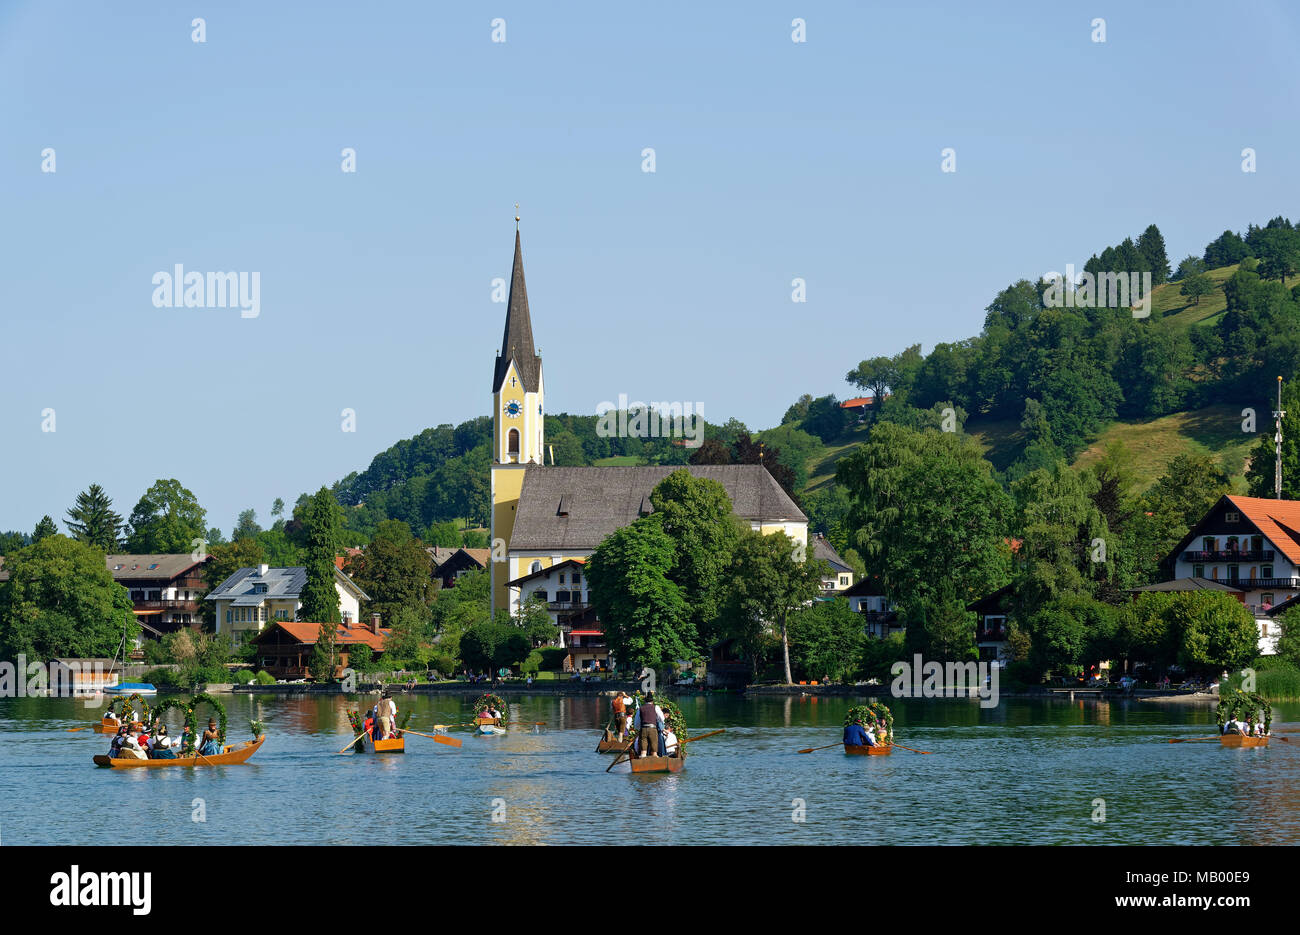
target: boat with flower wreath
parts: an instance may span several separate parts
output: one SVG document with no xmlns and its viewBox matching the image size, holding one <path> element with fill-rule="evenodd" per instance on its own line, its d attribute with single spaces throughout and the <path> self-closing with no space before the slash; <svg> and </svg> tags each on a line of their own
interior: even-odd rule
<svg viewBox="0 0 1300 935">
<path fill-rule="evenodd" d="M 151 708 L 140 694 L 134 693 L 128 696 L 119 695 L 110 702 L 100 723 L 95 729 L 96 733 L 115 734 L 123 724 L 138 729 L 151 722 L 150 717 Z M 107 714 L 113 714 L 115 718 L 110 718 Z"/>
<path fill-rule="evenodd" d="M 486 693 L 474 702 L 474 716 L 471 721 L 477 734 L 484 736 L 501 735 L 507 732 L 502 722 L 508 722 L 509 712 L 509 707 L 503 698 L 491 693 Z M 500 716 L 491 717 L 486 714 L 490 709 L 494 709 Z"/>
<path fill-rule="evenodd" d="M 619 764 L 625 754 L 633 775 L 651 774 L 678 773 L 684 771 L 686 747 L 683 741 L 696 738 L 687 738 L 687 726 L 680 708 L 673 702 L 657 698 L 656 703 L 663 712 L 666 725 L 678 739 L 677 747 L 672 756 L 648 755 L 644 757 L 632 751 L 630 742 L 625 751 L 611 766 Z M 637 702 L 641 700 L 639 694 L 635 697 Z"/>
<path fill-rule="evenodd" d="M 1217 708 L 1217 717 L 1220 733 L 1219 739 L 1221 746 L 1232 748 L 1251 748 L 1268 747 L 1271 730 L 1272 711 L 1270 702 L 1260 694 L 1230 689 L 1223 689 Z M 1248 735 L 1240 733 L 1224 733 L 1227 723 L 1232 720 L 1245 721 L 1262 715 L 1263 735 Z"/>
<path fill-rule="evenodd" d="M 891 755 L 893 751 L 893 717 L 888 707 L 881 702 L 873 702 L 866 705 L 851 707 L 845 717 L 844 724 L 845 728 L 856 720 L 860 720 L 866 729 L 873 731 L 878 741 L 877 746 L 844 744 L 845 755 L 872 756 L 884 756 Z"/>
<path fill-rule="evenodd" d="M 160 719 L 170 709 L 178 709 L 185 714 L 185 726 L 181 736 L 182 750 L 175 758 L 161 759 L 139 759 L 97 755 L 92 758 L 97 767 L 115 769 L 157 769 L 161 768 L 233 765 L 247 762 L 265 743 L 264 724 L 259 721 L 250 721 L 249 727 L 255 738 L 237 745 L 225 743 L 228 718 L 224 707 L 219 700 L 203 692 L 187 701 L 179 699 L 167 699 L 152 709 L 152 723 Z M 205 755 L 195 750 L 195 740 L 200 733 L 196 710 L 200 703 L 207 703 L 216 711 L 219 721 L 218 734 L 222 749 L 221 753 Z"/>
<path fill-rule="evenodd" d="M 359 711 L 349 711 L 348 716 L 354 732 L 362 735 L 356 745 L 357 752 L 366 753 L 404 753 L 405 749 L 404 729 L 412 713 L 408 710 L 403 714 L 400 724 L 394 728 L 393 736 L 376 741 L 371 730 L 366 729 L 364 720 Z"/>
</svg>

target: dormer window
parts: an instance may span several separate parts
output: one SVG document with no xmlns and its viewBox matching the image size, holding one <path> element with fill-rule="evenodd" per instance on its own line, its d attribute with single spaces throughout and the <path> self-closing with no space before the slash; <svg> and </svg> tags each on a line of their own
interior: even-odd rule
<svg viewBox="0 0 1300 935">
<path fill-rule="evenodd" d="M 1225 522 L 1230 523 L 1238 523 L 1240 520 L 1240 516 L 1239 512 L 1227 512 L 1225 515 Z"/>
</svg>

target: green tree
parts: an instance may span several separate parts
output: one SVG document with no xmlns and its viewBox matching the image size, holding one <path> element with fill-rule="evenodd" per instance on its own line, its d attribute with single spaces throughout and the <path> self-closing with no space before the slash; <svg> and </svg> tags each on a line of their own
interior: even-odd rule
<svg viewBox="0 0 1300 935">
<path fill-rule="evenodd" d="M 1287 413 L 1282 422 L 1282 492 L 1284 499 L 1300 499 L 1300 380 L 1293 379 L 1282 385 L 1282 410 Z M 1268 410 L 1259 410 L 1258 438 L 1251 452 L 1246 478 L 1250 496 L 1272 498 L 1274 494 L 1276 460 L 1274 423 L 1270 415 L 1275 402 L 1271 402 Z"/>
<path fill-rule="evenodd" d="M 334 624 L 343 623 L 338 608 L 338 590 L 334 584 L 334 557 L 338 554 L 339 530 L 342 526 L 342 511 L 330 490 L 323 486 L 308 501 L 303 511 L 303 523 L 307 529 L 307 584 L 303 587 L 302 606 L 298 610 L 298 619 L 321 624 L 321 642 L 328 642 L 328 649 L 333 653 L 334 637 Z M 329 664 L 333 666 L 333 654 Z"/>
<path fill-rule="evenodd" d="M 1169 609 L 1171 626 L 1180 636 L 1179 663 L 1189 670 L 1211 671 L 1225 668 L 1230 670 L 1242 667 L 1258 654 L 1258 638 L 1257 625 L 1251 612 L 1232 595 L 1221 592 L 1196 591 L 1176 593 Z"/>
<path fill-rule="evenodd" d="M 118 546 L 120 533 L 124 525 L 121 516 L 111 509 L 112 501 L 98 484 L 91 484 L 87 490 L 77 495 L 74 507 L 68 510 L 65 522 L 74 539 L 108 552 L 114 552 Z"/>
<path fill-rule="evenodd" d="M 256 514 L 254 509 L 250 508 L 239 513 L 236 525 L 232 533 L 232 540 L 237 540 L 256 537 L 262 530 L 256 521 Z"/>
<path fill-rule="evenodd" d="M 887 394 L 896 396 L 905 395 L 922 362 L 919 343 L 893 356 L 880 356 L 862 361 L 846 374 L 845 380 L 872 395 L 872 410 L 878 415 L 882 408 Z"/>
<path fill-rule="evenodd" d="M 185 553 L 194 549 L 194 540 L 205 539 L 206 515 L 194 494 L 175 479 L 158 479 L 145 493 L 135 507 L 130 518 L 126 547 L 127 551 L 138 554 L 157 553 Z"/>
<path fill-rule="evenodd" d="M 643 665 L 667 670 L 673 660 L 691 657 L 696 654 L 696 635 L 691 619 L 689 605 L 679 586 L 668 578 L 676 563 L 676 543 L 663 529 L 657 514 L 651 514 L 611 534 L 598 546 L 586 563 L 592 605 L 603 624 L 608 645 L 621 666 L 638 668 Z"/>
<path fill-rule="evenodd" d="M 0 584 L 0 657 L 13 660 L 22 652 L 32 661 L 47 661 L 56 657 L 114 657 L 124 638 L 132 639 L 140 633 L 127 590 L 113 580 L 101 549 L 55 533 L 5 558 L 9 580 Z"/>
<path fill-rule="evenodd" d="M 495 684 L 499 668 L 516 665 L 527 658 L 533 647 L 526 634 L 516 627 L 506 623 L 488 621 L 472 625 L 460 638 L 460 656 L 471 669 L 489 671 Z"/>
<path fill-rule="evenodd" d="M 960 662 L 977 660 L 978 654 L 974 639 L 976 618 L 974 614 L 966 610 L 962 603 L 947 596 L 927 604 L 916 600 L 904 600 L 900 614 L 907 624 L 904 644 L 909 655 L 919 653 L 927 660 Z"/>
<path fill-rule="evenodd" d="M 527 635 L 532 646 L 546 646 L 557 638 L 559 631 L 552 621 L 546 601 L 540 594 L 534 593 L 521 603 L 519 609 L 512 619 L 512 623 Z"/>
<path fill-rule="evenodd" d="M 1150 224 L 1139 238 L 1136 244 L 1137 251 L 1141 254 L 1146 263 L 1146 267 L 1152 272 L 1152 279 L 1153 285 L 1158 285 L 1166 281 L 1170 274 L 1170 267 L 1166 250 L 1165 242 L 1161 233 L 1155 224 Z"/>
<path fill-rule="evenodd" d="M 791 613 L 787 622 L 792 663 L 806 679 L 821 679 L 829 677 L 843 681 L 852 681 L 856 676 L 866 640 L 861 615 L 854 613 L 845 598 L 834 598 L 827 600 L 818 600 Z"/>
<path fill-rule="evenodd" d="M 732 514 L 732 505 L 724 487 L 716 481 L 694 477 L 684 468 L 670 474 L 657 484 L 650 496 L 658 527 L 674 542 L 674 558 L 668 576 L 687 603 L 692 629 L 708 643 L 714 633 L 723 598 L 720 585 L 729 569 L 741 526 Z"/>
<path fill-rule="evenodd" d="M 1214 284 L 1212 279 L 1203 272 L 1194 272 L 1183 279 L 1179 291 L 1181 295 L 1192 300 L 1193 306 L 1199 306 L 1200 299 L 1214 291 Z"/>
<path fill-rule="evenodd" d="M 38 542 L 47 537 L 58 533 L 57 525 L 50 515 L 45 515 L 38 523 L 33 532 L 31 539 L 32 543 Z"/>
<path fill-rule="evenodd" d="M 764 631 L 772 627 L 779 636 L 782 648 L 782 659 L 786 685 L 792 682 L 788 620 L 790 616 L 819 595 L 826 564 L 809 559 L 806 546 L 781 532 L 766 534 L 752 530 L 743 530 L 736 545 L 726 607 L 727 633 L 753 652 L 760 643 Z"/>
<path fill-rule="evenodd" d="M 851 542 L 864 560 L 868 574 L 881 576 L 887 596 L 896 601 L 908 596 L 931 603 L 950 598 L 964 604 L 984 596 L 1005 582 L 1009 557 L 1006 542 L 1010 503 L 978 444 L 968 436 L 927 430 L 917 431 L 886 422 L 874 426 L 870 440 L 838 464 L 835 480 L 847 489 L 854 504 L 850 516 Z"/>
<path fill-rule="evenodd" d="M 427 615 L 434 596 L 431 557 L 421 542 L 413 537 L 406 523 L 396 520 L 386 520 L 380 523 L 375 536 L 364 551 L 350 559 L 347 568 L 349 574 L 370 597 L 365 606 L 366 613 L 379 612 L 384 622 L 394 618 L 401 608 L 408 607 L 423 615 Z"/>
<path fill-rule="evenodd" d="M 804 419 L 807 415 L 814 398 L 809 394 L 802 394 L 787 410 L 782 419 L 781 424 L 785 425 L 789 423 L 798 422 Z"/>
</svg>

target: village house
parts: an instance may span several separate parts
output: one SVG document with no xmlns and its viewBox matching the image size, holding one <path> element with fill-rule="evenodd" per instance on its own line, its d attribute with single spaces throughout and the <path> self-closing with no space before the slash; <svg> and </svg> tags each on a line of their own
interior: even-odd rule
<svg viewBox="0 0 1300 935">
<path fill-rule="evenodd" d="M 1173 581 L 1201 579 L 1216 583 L 1231 591 L 1255 616 L 1259 633 L 1258 648 L 1261 655 L 1275 654 L 1278 632 L 1272 610 L 1300 595 L 1300 501 L 1225 495 L 1197 522 L 1164 561 Z"/>
<path fill-rule="evenodd" d="M 278 679 L 293 680 L 309 677 L 311 660 L 320 635 L 321 623 L 274 619 L 262 632 L 252 639 L 256 649 L 255 666 Z M 363 645 L 369 648 L 374 659 L 382 657 L 391 630 L 382 627 L 378 614 L 374 614 L 364 623 L 349 621 L 337 625 L 335 636 L 336 665 L 334 677 L 339 678 L 349 666 L 355 647 Z"/>
<path fill-rule="evenodd" d="M 827 594 L 845 591 L 852 586 L 855 573 L 846 563 L 823 534 L 817 533 L 808 540 L 812 546 L 812 558 L 823 562 L 829 567 L 822 579 L 822 591 Z"/>
<path fill-rule="evenodd" d="M 229 634 L 236 646 L 262 632 L 267 623 L 279 621 L 288 622 L 295 621 L 301 606 L 301 595 L 307 584 L 306 568 L 301 566 L 272 568 L 264 564 L 257 567 L 241 568 L 215 588 L 205 599 L 214 605 L 216 632 Z M 360 618 L 360 603 L 371 598 L 336 565 L 334 570 L 340 613 L 345 624 L 355 623 Z"/>
<path fill-rule="evenodd" d="M 426 549 L 431 558 L 435 589 L 454 587 L 457 579 L 474 571 L 486 569 L 490 559 L 491 549 L 451 548 L 434 546 Z"/>
<path fill-rule="evenodd" d="M 156 638 L 185 627 L 198 628 L 202 621 L 202 602 L 208 587 L 201 574 L 211 557 L 197 560 L 188 553 L 175 554 L 110 554 L 105 557 L 107 567 L 116 582 L 127 589 L 133 605 L 133 612 L 147 635 Z"/>
</svg>

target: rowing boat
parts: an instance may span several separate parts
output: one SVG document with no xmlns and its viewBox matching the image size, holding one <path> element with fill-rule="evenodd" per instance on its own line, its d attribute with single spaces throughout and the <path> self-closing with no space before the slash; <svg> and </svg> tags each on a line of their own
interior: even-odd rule
<svg viewBox="0 0 1300 935">
<path fill-rule="evenodd" d="M 893 744 L 872 746 L 864 745 L 856 745 L 844 744 L 844 752 L 848 755 L 862 755 L 879 756 L 892 754 Z"/>
<path fill-rule="evenodd" d="M 121 684 L 105 687 L 102 693 L 110 695 L 129 695 L 133 694 L 150 697 L 158 695 L 157 687 L 149 683 L 121 683 Z"/>
<path fill-rule="evenodd" d="M 1222 746 L 1237 748 L 1251 748 L 1264 747 L 1268 746 L 1269 740 L 1269 736 L 1255 737 L 1247 736 L 1240 734 L 1223 734 L 1219 739 Z"/>
<path fill-rule="evenodd" d="M 368 735 L 360 741 L 358 748 L 361 752 L 386 753 L 404 753 L 404 737 L 390 737 L 376 741 Z"/>
<path fill-rule="evenodd" d="M 477 717 L 473 720 L 476 726 L 476 733 L 486 736 L 491 735 L 501 735 L 506 733 L 506 729 L 502 727 L 500 718 Z"/>
<path fill-rule="evenodd" d="M 225 746 L 221 754 L 206 756 L 197 754 L 171 759 L 152 759 L 114 758 L 104 755 L 97 755 L 93 758 L 95 765 L 100 767 L 118 769 L 208 766 L 231 765 L 245 763 L 262 745 L 267 737 L 263 735 L 252 741 L 246 741 L 239 746 L 229 745 Z"/>
<path fill-rule="evenodd" d="M 626 752 L 629 748 L 631 742 L 628 740 L 619 740 L 608 731 L 605 731 L 599 743 L 596 751 L 598 754 L 617 753 Z"/>
<path fill-rule="evenodd" d="M 94 731 L 105 734 L 116 734 L 124 722 L 111 720 L 104 717 L 99 726 Z M 128 724 L 133 730 L 144 730 L 145 725 L 141 722 L 136 721 Z"/>
<path fill-rule="evenodd" d="M 670 773 L 680 773 L 684 768 L 684 758 L 679 753 L 672 756 L 651 756 L 641 757 L 634 754 L 629 759 L 632 773 L 637 774 Z"/>
</svg>

